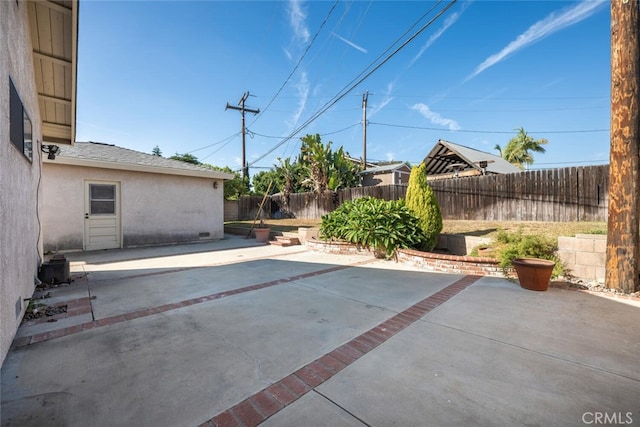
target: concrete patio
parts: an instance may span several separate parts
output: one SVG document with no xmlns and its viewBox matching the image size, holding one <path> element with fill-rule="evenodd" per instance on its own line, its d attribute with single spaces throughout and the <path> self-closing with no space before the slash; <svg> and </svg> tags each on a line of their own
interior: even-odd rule
<svg viewBox="0 0 640 427">
<path fill-rule="evenodd" d="M 68 316 L 57 321 L 23 324 L 2 367 L 0 415 L 2 426 L 158 426 L 241 425 L 292 426 L 590 425 L 606 419 L 611 424 L 640 425 L 640 307 L 631 301 L 623 302 L 554 287 L 545 292 L 526 291 L 506 279 L 431 273 L 367 256 L 327 255 L 306 251 L 303 246 L 282 247 L 266 246 L 238 236 L 227 236 L 221 241 L 182 245 L 69 254 L 74 282 L 52 290 L 47 303 L 67 302 Z"/>
</svg>

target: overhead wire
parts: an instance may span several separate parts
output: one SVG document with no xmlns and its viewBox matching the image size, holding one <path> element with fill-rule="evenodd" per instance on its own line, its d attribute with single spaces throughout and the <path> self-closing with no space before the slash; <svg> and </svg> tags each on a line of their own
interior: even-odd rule
<svg viewBox="0 0 640 427">
<path fill-rule="evenodd" d="M 228 138 L 228 141 L 217 149 L 213 151 L 207 155 L 198 160 L 200 160 L 201 161 L 209 157 L 218 152 L 228 145 L 230 143 L 233 141 L 233 138 Z"/>
<path fill-rule="evenodd" d="M 335 9 L 339 1 L 340 0 L 336 0 L 330 9 L 327 15 L 316 32 L 300 57 L 292 70 L 271 100 L 267 104 L 248 126 L 250 126 L 257 121 L 272 104 L 280 94 L 286 86 L 300 66 L 303 60 L 316 40 L 322 29 Z"/>
<path fill-rule="evenodd" d="M 373 66 L 373 64 L 394 46 L 399 41 L 397 40 L 369 65 L 340 91 L 318 111 L 292 132 L 284 139 L 272 148 L 249 164 L 250 167 L 264 158 L 288 141 L 314 121 L 361 83 L 381 67 L 431 25 L 455 4 L 457 0 L 452 0 L 430 20 L 419 29 L 415 33 L 389 54 L 378 64 Z M 400 38 L 401 38 L 413 28 L 439 4 L 443 1 L 439 0 L 436 4 L 405 32 Z M 374 67 L 367 72 L 372 66 Z"/>
<path fill-rule="evenodd" d="M 340 133 L 350 129 L 354 127 L 362 125 L 361 124 L 361 122 L 357 122 L 353 124 L 341 129 L 329 132 L 326 132 L 319 135 L 321 136 L 325 136 Z M 286 138 L 286 136 L 278 136 L 266 135 L 255 132 L 251 132 L 252 134 L 266 138 L 275 139 L 279 139 Z"/>
<path fill-rule="evenodd" d="M 510 134 L 517 133 L 517 131 L 499 131 L 477 130 L 461 129 L 457 130 L 441 128 L 424 127 L 420 126 L 404 125 L 384 123 L 368 121 L 368 125 L 376 125 L 392 127 L 405 128 L 423 130 L 430 130 L 442 132 L 476 133 L 493 134 Z M 607 128 L 608 129 L 598 129 L 576 130 L 541 131 L 529 131 L 530 133 L 541 134 L 554 134 L 577 133 L 587 133 L 608 132 L 611 130 Z"/>
<path fill-rule="evenodd" d="M 191 154 L 195 152 L 203 150 L 231 140 L 241 134 L 241 132 L 237 132 L 232 135 L 212 144 L 210 144 L 206 146 L 195 149 L 187 153 L 187 154 Z"/>
</svg>

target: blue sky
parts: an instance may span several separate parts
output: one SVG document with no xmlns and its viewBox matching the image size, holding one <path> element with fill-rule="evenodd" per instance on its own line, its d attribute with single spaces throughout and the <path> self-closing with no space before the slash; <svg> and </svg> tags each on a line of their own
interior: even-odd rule
<svg viewBox="0 0 640 427">
<path fill-rule="evenodd" d="M 301 136 L 318 133 L 335 148 L 341 146 L 354 157 L 363 156 L 362 95 L 368 91 L 367 160 L 421 161 L 439 138 L 495 154 L 494 145 L 505 145 L 521 126 L 533 137 L 548 139 L 547 154 L 536 154 L 533 169 L 607 163 L 609 155 L 610 99 L 610 15 L 608 2 L 514 1 L 459 1 L 453 4 L 419 1 L 84 1 L 80 4 L 77 127 L 77 140 L 103 142 L 149 153 L 157 144 L 167 158 L 175 153 L 191 153 L 204 162 L 241 170 L 241 114 L 224 108 L 228 102 L 235 106 L 246 91 L 251 92 L 245 106 L 262 111 L 257 115 L 247 113 L 246 157 L 252 175 L 273 165 L 277 158 L 295 157 L 299 153 Z"/>
</svg>

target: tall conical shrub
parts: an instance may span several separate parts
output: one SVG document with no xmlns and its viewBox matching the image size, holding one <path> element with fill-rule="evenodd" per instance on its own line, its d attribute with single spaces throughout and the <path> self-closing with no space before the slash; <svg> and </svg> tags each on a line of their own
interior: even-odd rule
<svg viewBox="0 0 640 427">
<path fill-rule="evenodd" d="M 442 217 L 438 202 L 432 188 L 427 184 L 426 170 L 426 166 L 423 161 L 419 166 L 412 168 L 406 195 L 406 205 L 409 209 L 419 220 L 419 225 L 425 236 L 425 244 L 421 249 L 429 251 L 433 249 L 436 245 L 438 236 L 442 229 Z"/>
</svg>

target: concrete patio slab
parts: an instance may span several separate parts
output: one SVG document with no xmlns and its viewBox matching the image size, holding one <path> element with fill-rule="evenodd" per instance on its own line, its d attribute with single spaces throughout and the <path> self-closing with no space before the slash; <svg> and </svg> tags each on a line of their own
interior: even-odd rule
<svg viewBox="0 0 640 427">
<path fill-rule="evenodd" d="M 71 255 L 73 274 L 87 274 L 55 297 L 90 295 L 91 319 L 79 315 L 57 322 L 22 327 L 2 367 L 0 413 L 1 426 L 90 426 L 308 425 L 523 425 L 580 425 L 585 412 L 617 412 L 640 426 L 640 377 L 635 368 L 640 342 L 640 308 L 579 292 L 552 288 L 542 293 L 523 290 L 508 280 L 430 273 L 365 256 L 327 255 L 304 251 L 303 247 L 277 247 L 251 244 L 251 240 L 231 237 L 220 242 Z"/>
<path fill-rule="evenodd" d="M 318 391 L 340 407 L 345 408 L 356 417 L 373 426 L 460 425 L 527 425 L 556 426 L 585 425 L 581 416 L 588 412 L 633 413 L 637 416 L 639 410 L 637 393 L 640 377 L 624 377 L 518 346 L 424 321 L 415 324 L 332 379 L 318 387 Z M 441 315 L 448 310 L 439 310 Z"/>
</svg>

